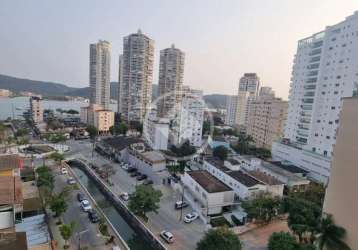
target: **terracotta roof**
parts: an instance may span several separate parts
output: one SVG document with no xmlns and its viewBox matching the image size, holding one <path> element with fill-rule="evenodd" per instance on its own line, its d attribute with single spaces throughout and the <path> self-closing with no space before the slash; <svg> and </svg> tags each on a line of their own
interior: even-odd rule
<svg viewBox="0 0 358 250">
<path fill-rule="evenodd" d="M 0 176 L 0 204 L 22 204 L 23 202 L 22 190 L 22 186 L 20 177 L 6 176 Z"/>
<path fill-rule="evenodd" d="M 201 186 L 209 193 L 215 193 L 219 192 L 232 191 L 232 189 L 228 186 L 215 177 L 211 175 L 206 171 L 199 170 L 197 171 L 191 171 L 185 172 L 188 174 Z"/>
</svg>

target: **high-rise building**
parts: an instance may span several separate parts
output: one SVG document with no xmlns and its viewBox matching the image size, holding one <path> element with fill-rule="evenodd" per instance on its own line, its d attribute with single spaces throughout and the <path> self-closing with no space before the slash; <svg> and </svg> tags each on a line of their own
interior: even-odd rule
<svg viewBox="0 0 358 250">
<path fill-rule="evenodd" d="M 43 122 L 43 113 L 42 100 L 40 97 L 36 96 L 31 96 L 30 99 L 30 113 L 32 121 L 36 124 Z"/>
<path fill-rule="evenodd" d="M 358 188 L 357 175 L 358 177 L 358 170 L 356 161 L 356 157 L 358 150 L 358 135 L 357 131 L 358 117 L 358 100 L 357 96 L 352 98 L 343 98 L 342 110 L 340 116 L 340 123 L 334 148 L 331 167 L 331 174 L 325 197 L 323 209 L 324 212 L 333 216 L 335 224 L 344 228 L 345 228 L 346 232 L 345 242 L 349 245 L 351 249 L 358 249 L 358 224 L 354 222 L 358 209 L 358 200 L 355 199 Z"/>
<path fill-rule="evenodd" d="M 182 94 L 181 103 L 179 111 L 172 124 L 171 134 L 169 139 L 171 143 L 176 145 L 181 144 L 186 141 L 189 141 L 192 146 L 199 147 L 202 145 L 202 130 L 204 118 L 204 113 L 205 103 L 202 97 L 203 93 L 199 90 L 188 89 L 185 85 L 182 89 L 185 89 Z"/>
<path fill-rule="evenodd" d="M 158 85 L 159 91 L 159 95 L 160 99 L 158 103 L 158 115 L 161 117 L 165 117 L 172 118 L 178 110 L 181 100 L 181 93 L 183 82 L 184 68 L 184 64 L 185 54 L 180 50 L 176 48 L 172 44 L 171 48 L 167 48 L 160 51 L 160 59 L 159 80 Z"/>
<path fill-rule="evenodd" d="M 157 110 L 150 110 L 146 117 L 146 118 L 143 125 L 143 132 L 144 138 L 149 146 L 154 150 L 168 150 L 169 130 L 170 120 L 167 118 L 158 118 L 157 115 Z"/>
<path fill-rule="evenodd" d="M 226 102 L 226 111 L 225 120 L 225 124 L 231 126 L 235 126 L 237 121 L 238 107 L 238 96 L 236 95 L 231 95 L 233 96 L 228 96 Z"/>
<path fill-rule="evenodd" d="M 117 113 L 121 114 L 122 113 L 122 101 L 121 94 L 123 86 L 122 82 L 123 72 L 123 55 L 119 55 L 118 75 L 118 84 L 117 101 Z"/>
<path fill-rule="evenodd" d="M 242 91 L 248 91 L 250 94 L 251 95 L 257 96 L 259 92 L 260 86 L 260 80 L 256 73 L 245 73 L 243 77 L 240 78 L 239 85 L 239 92 Z"/>
<path fill-rule="evenodd" d="M 273 157 L 277 160 L 289 161 L 310 171 L 311 177 L 321 181 L 326 182 L 329 176 L 332 150 L 336 140 L 336 131 L 339 124 L 339 113 L 341 109 L 343 97 L 351 97 L 358 88 L 358 58 L 354 56 L 358 53 L 358 12 L 355 13 L 336 25 L 327 26 L 325 30 L 299 41 L 292 71 L 292 79 L 290 88 L 288 116 L 284 134 L 284 143 L 274 143 L 273 148 Z"/>
<path fill-rule="evenodd" d="M 153 71 L 154 53 L 154 41 L 140 31 L 139 29 L 138 32 L 125 37 L 123 41 L 123 56 L 120 89 L 121 117 L 127 121 L 137 121 L 142 122 L 146 111 L 151 101 Z"/>
<path fill-rule="evenodd" d="M 240 126 L 241 128 L 245 128 L 247 124 L 248 119 L 249 105 L 249 101 L 251 101 L 250 94 L 248 91 L 239 91 L 238 96 L 238 107 L 236 117 L 236 124 Z"/>
<path fill-rule="evenodd" d="M 256 100 L 251 102 L 248 118 L 248 123 L 246 132 L 253 137 L 256 147 L 262 147 L 267 149 L 271 149 L 272 143 L 278 139 L 283 137 L 284 123 L 287 117 L 288 102 L 283 100 L 279 98 L 275 98 L 274 93 L 271 88 L 265 87 L 261 87 L 259 96 Z"/>
<path fill-rule="evenodd" d="M 111 50 L 111 44 L 107 41 L 98 40 L 100 42 L 90 45 L 90 61 L 89 65 L 90 73 L 89 71 L 90 91 L 90 103 L 102 105 L 105 109 L 109 109 L 110 97 L 110 72 Z"/>
</svg>

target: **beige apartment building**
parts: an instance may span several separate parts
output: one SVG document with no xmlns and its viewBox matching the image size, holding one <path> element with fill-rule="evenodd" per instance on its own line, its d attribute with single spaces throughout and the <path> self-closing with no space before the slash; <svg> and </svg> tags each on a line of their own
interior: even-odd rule
<svg viewBox="0 0 358 250">
<path fill-rule="evenodd" d="M 40 97 L 36 96 L 32 96 L 31 98 L 30 96 L 30 112 L 32 121 L 36 124 L 38 124 L 43 122 L 43 113 L 42 100 Z"/>
<path fill-rule="evenodd" d="M 248 115 L 248 119 L 247 134 L 252 136 L 255 142 L 256 147 L 260 147 L 270 149 L 273 142 L 279 138 L 282 137 L 284 128 L 284 123 L 287 117 L 288 102 L 278 98 L 275 98 L 271 96 L 262 96 L 257 99 L 250 104 L 250 109 Z"/>
<path fill-rule="evenodd" d="M 358 172 L 356 157 L 358 153 L 358 135 L 357 131 L 358 117 L 358 97 L 354 97 L 350 98 L 343 98 L 343 104 L 340 116 L 340 123 L 336 138 L 336 143 L 334 147 L 333 156 L 331 164 L 331 173 L 326 193 L 324 207 L 323 209 L 325 213 L 333 215 L 334 223 L 346 229 L 347 236 L 345 240 L 352 250 L 354 249 L 358 249 L 358 225 L 357 221 L 358 203 L 357 196 L 358 184 L 357 180 Z"/>
<path fill-rule="evenodd" d="M 99 133 L 104 134 L 109 132 L 109 128 L 113 126 L 114 124 L 114 112 L 111 110 L 104 109 L 101 105 L 95 104 L 91 104 L 90 106 L 86 107 L 81 107 L 80 115 L 81 119 L 81 122 L 91 125 L 95 126 L 98 130 Z"/>
</svg>

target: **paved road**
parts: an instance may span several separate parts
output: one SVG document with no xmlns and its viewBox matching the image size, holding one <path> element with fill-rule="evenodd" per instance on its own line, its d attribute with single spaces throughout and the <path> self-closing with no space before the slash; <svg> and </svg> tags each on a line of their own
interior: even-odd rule
<svg viewBox="0 0 358 250">
<path fill-rule="evenodd" d="M 152 213 L 149 214 L 149 222 L 148 226 L 157 236 L 163 230 L 168 230 L 172 232 L 176 238 L 176 242 L 171 245 L 166 245 L 171 249 L 179 249 L 181 250 L 196 249 L 196 243 L 204 236 L 205 226 L 203 222 L 199 219 L 189 224 L 184 223 L 180 218 L 180 211 L 174 209 L 174 203 L 179 200 L 181 200 L 181 194 L 168 186 L 159 185 L 154 188 L 160 189 L 163 194 L 160 204 L 160 208 L 158 214 Z M 118 164 L 111 162 L 107 159 L 96 153 L 92 159 L 92 144 L 88 141 L 74 141 L 72 140 L 67 143 L 71 148 L 70 156 L 82 157 L 88 161 L 93 163 L 99 166 L 110 163 L 116 170 L 116 174 L 110 177 L 114 185 L 112 189 L 114 192 L 119 194 L 122 192 L 133 193 L 136 185 L 138 183 L 135 178 L 131 178 L 126 171 L 120 168 Z M 191 208 L 185 208 L 183 211 L 183 218 L 187 213 L 191 212 Z"/>
<path fill-rule="evenodd" d="M 78 190 L 73 190 L 67 199 L 68 208 L 66 212 L 63 216 L 64 223 L 69 223 L 73 220 L 76 224 L 75 233 L 72 239 L 72 244 L 78 246 L 79 240 L 78 233 L 80 232 L 87 231 L 81 234 L 81 246 L 87 246 L 91 249 L 106 249 L 105 244 L 105 240 L 101 236 L 97 228 L 97 224 L 91 223 L 89 219 L 87 214 L 81 210 L 79 202 L 77 201 L 77 197 Z M 55 183 L 55 192 L 60 192 L 64 187 L 68 185 L 66 182 L 69 176 L 60 174 L 58 169 L 54 170 L 56 174 Z"/>
</svg>

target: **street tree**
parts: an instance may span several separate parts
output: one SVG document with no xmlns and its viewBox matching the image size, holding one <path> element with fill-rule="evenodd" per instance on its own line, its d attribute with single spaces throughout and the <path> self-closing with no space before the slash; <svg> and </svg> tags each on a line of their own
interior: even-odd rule
<svg viewBox="0 0 358 250">
<path fill-rule="evenodd" d="M 213 156 L 217 157 L 221 160 L 223 161 L 227 159 L 229 150 L 224 146 L 219 146 L 215 148 L 214 148 L 213 152 Z"/>
<path fill-rule="evenodd" d="M 146 214 L 149 212 L 153 212 L 157 213 L 158 208 L 159 210 L 159 205 L 160 199 L 162 195 L 162 192 L 153 188 L 152 185 L 146 185 L 142 184 L 137 186 L 135 191 L 132 195 L 129 201 L 128 205 L 130 210 L 135 214 L 142 217 L 142 218 L 147 219 Z"/>
<path fill-rule="evenodd" d="M 275 232 L 270 236 L 268 244 L 268 250 L 297 250 L 299 249 L 299 245 L 296 241 L 296 238 L 292 235 L 290 233 L 284 232 Z"/>
<path fill-rule="evenodd" d="M 345 229 L 339 226 L 335 225 L 332 215 L 328 214 L 327 213 L 320 221 L 318 231 L 319 233 L 316 235 L 316 239 L 315 244 L 317 245 L 318 249 L 318 250 L 322 250 L 324 249 L 329 250 L 333 250 L 337 249 L 342 250 L 350 250 L 350 248 L 343 240 L 344 236 L 345 238 L 346 231 Z"/>
<path fill-rule="evenodd" d="M 273 218 L 279 214 L 281 206 L 281 199 L 277 197 L 272 197 L 271 195 L 267 194 L 261 194 L 263 195 L 259 195 L 253 199 L 246 201 L 245 200 L 242 204 L 243 209 L 244 208 L 250 218 L 253 218 L 260 222 L 269 223 Z"/>
<path fill-rule="evenodd" d="M 47 188 L 52 191 L 54 187 L 54 177 L 50 169 L 46 166 L 41 166 L 36 169 L 37 179 L 37 184 L 39 187 L 43 186 Z"/>
<path fill-rule="evenodd" d="M 197 244 L 197 250 L 219 250 L 217 249 L 224 250 L 240 250 L 242 249 L 242 245 L 237 235 L 236 235 L 226 227 L 221 227 L 214 229 L 210 229 L 205 235 Z"/>
<path fill-rule="evenodd" d="M 68 206 L 63 195 L 60 193 L 61 194 L 53 195 L 53 196 L 50 202 L 50 207 L 51 211 L 55 213 L 55 217 L 60 217 L 61 215 L 66 212 Z M 59 223 L 61 222 L 60 218 L 59 219 Z"/>
<path fill-rule="evenodd" d="M 55 160 L 54 161 L 58 164 L 60 164 L 62 160 L 63 161 L 65 159 L 63 154 L 56 152 L 52 152 L 54 153 L 50 154 L 49 159 Z"/>
<path fill-rule="evenodd" d="M 65 245 L 64 247 L 65 249 L 69 248 L 68 240 L 72 237 L 76 225 L 74 221 L 73 221 L 69 224 L 64 224 L 59 227 L 60 232 L 62 237 L 65 241 Z"/>
<path fill-rule="evenodd" d="M 98 135 L 98 130 L 95 126 L 91 125 L 88 125 L 86 129 L 86 130 L 89 134 L 90 138 L 93 139 Z"/>
</svg>

